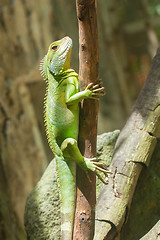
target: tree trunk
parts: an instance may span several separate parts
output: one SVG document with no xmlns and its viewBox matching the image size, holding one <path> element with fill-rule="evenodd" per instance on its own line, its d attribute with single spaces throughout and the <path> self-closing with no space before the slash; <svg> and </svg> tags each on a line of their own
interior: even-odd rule
<svg viewBox="0 0 160 240">
<path fill-rule="evenodd" d="M 97 84 L 99 81 L 99 60 L 98 41 L 97 18 L 96 5 L 96 1 L 81 1 L 77 0 L 77 12 L 79 27 L 79 61 L 80 65 L 79 70 L 79 77 L 80 89 L 84 90 L 86 86 L 90 83 Z M 96 192 L 96 175 L 92 172 L 88 172 L 88 176 L 79 168 L 77 168 L 77 198 L 75 218 L 74 235 L 74 239 L 81 239 L 92 240 L 94 234 L 95 214 Z M 91 158 L 96 156 L 97 125 L 98 107 L 98 101 L 94 100 L 82 100 L 81 104 L 80 113 L 80 120 L 79 143 L 79 147 L 81 152 L 84 157 Z"/>
<path fill-rule="evenodd" d="M 159 49 L 153 61 L 153 65 L 143 88 L 133 108 L 130 116 L 126 124 L 122 130 L 117 141 L 111 166 L 111 171 L 114 172 L 112 184 L 111 180 L 109 186 L 104 187 L 101 193 L 97 204 L 96 227 L 96 232 L 95 239 L 115 239 L 116 235 L 120 239 L 119 235 L 122 227 L 125 223 L 127 218 L 131 202 L 137 181 L 143 166 L 148 167 L 152 154 L 155 148 L 160 130 L 160 78 L 160 49 Z"/>
</svg>

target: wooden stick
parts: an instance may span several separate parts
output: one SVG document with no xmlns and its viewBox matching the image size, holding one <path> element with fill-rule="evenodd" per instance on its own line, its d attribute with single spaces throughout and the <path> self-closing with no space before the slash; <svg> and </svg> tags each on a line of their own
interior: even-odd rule
<svg viewBox="0 0 160 240">
<path fill-rule="evenodd" d="M 97 21 L 96 4 L 94 0 L 77 0 L 77 12 L 79 27 L 79 70 L 80 90 L 84 89 L 90 82 L 96 84 L 98 80 L 99 54 L 98 49 L 98 40 Z M 88 176 L 79 168 L 77 170 L 77 202 L 75 218 L 74 236 L 73 239 L 80 240 L 80 239 L 87 240 L 92 240 L 94 234 L 95 214 L 96 192 L 96 178 L 94 173 L 90 172 L 89 171 Z M 79 147 L 83 156 L 90 158 L 96 156 L 97 123 L 98 107 L 98 100 L 86 100 L 81 102 L 80 120 Z"/>
</svg>

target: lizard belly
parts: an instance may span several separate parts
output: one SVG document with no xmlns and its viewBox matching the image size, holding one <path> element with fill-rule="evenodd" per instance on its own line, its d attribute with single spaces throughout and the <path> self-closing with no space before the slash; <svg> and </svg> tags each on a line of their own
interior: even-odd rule
<svg viewBox="0 0 160 240">
<path fill-rule="evenodd" d="M 59 146 L 60 146 L 63 141 L 67 138 L 72 138 L 77 139 L 78 137 L 78 133 L 79 123 L 78 125 L 79 119 L 78 120 L 79 116 L 78 106 L 70 109 L 65 107 L 66 108 L 62 108 L 62 107 L 57 105 L 57 108 L 47 108 L 46 110 L 47 118 L 47 122 L 48 130 L 49 132 L 54 134 L 56 142 L 57 142 Z"/>
</svg>

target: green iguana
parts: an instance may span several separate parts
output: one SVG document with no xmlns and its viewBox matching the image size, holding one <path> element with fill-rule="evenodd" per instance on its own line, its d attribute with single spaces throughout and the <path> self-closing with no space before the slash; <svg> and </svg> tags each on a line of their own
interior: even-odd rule
<svg viewBox="0 0 160 240">
<path fill-rule="evenodd" d="M 79 102 L 83 99 L 91 98 L 98 99 L 98 96 L 103 95 L 103 88 L 99 84 L 93 85 L 93 83 L 88 84 L 85 90 L 80 92 L 79 90 L 78 75 L 74 70 L 70 69 L 70 57 L 72 46 L 72 41 L 69 37 L 66 37 L 50 44 L 48 52 L 41 62 L 40 69 L 43 76 L 47 83 L 47 89 L 45 101 L 45 122 L 47 135 L 49 144 L 55 156 L 60 185 L 61 203 L 61 208 L 62 222 L 61 227 L 63 240 L 71 240 L 73 236 L 73 228 L 75 207 L 76 191 L 76 163 L 87 172 L 89 170 L 94 171 L 99 170 L 105 173 L 107 172 L 100 163 L 96 161 L 96 158 L 89 159 L 82 156 L 77 145 L 78 132 L 79 128 Z"/>
</svg>

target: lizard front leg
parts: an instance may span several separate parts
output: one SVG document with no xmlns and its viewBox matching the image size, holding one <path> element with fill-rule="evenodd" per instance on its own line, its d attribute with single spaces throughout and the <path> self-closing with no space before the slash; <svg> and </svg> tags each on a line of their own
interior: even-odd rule
<svg viewBox="0 0 160 240">
<path fill-rule="evenodd" d="M 75 86 L 70 84 L 66 87 L 66 103 L 69 107 L 70 106 L 76 103 L 81 101 L 83 99 L 94 99 L 98 100 L 100 96 L 103 96 L 104 94 L 104 87 L 100 85 L 102 84 L 100 83 L 94 85 L 93 83 L 89 83 L 85 89 L 86 90 L 81 91 L 76 93 L 75 90 Z"/>
</svg>

